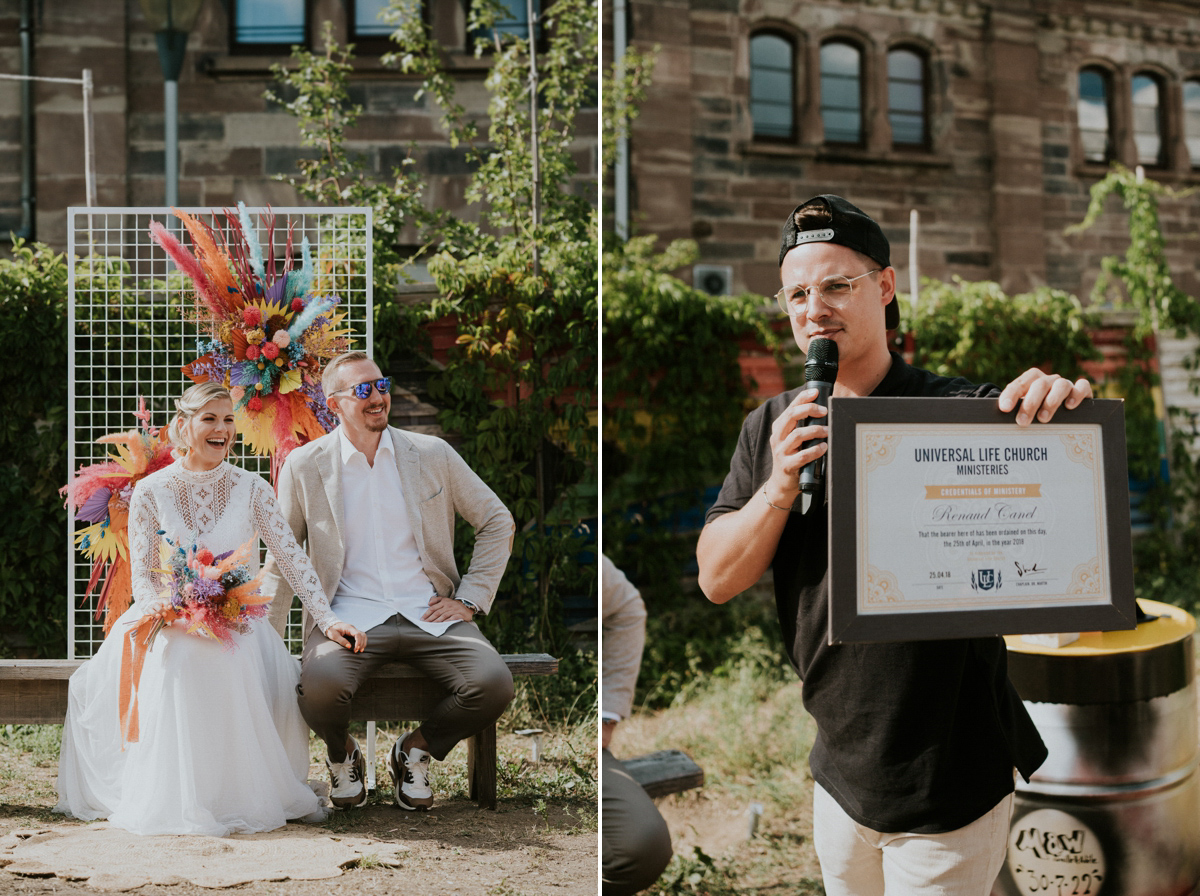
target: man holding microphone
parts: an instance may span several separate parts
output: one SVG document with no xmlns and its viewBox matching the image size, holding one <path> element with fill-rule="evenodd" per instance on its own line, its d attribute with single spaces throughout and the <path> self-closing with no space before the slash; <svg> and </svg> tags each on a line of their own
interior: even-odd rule
<svg viewBox="0 0 1200 896">
<path fill-rule="evenodd" d="M 824 485 L 819 473 L 800 495 L 800 473 L 828 452 L 825 406 L 817 403 L 818 389 L 805 386 L 770 399 L 746 418 L 725 484 L 706 519 L 697 548 L 700 587 L 713 603 L 724 603 L 751 586 L 771 567 L 785 649 L 803 684 L 805 705 L 819 727 L 809 760 L 814 780 L 814 841 L 829 896 L 916 892 L 987 896 L 1004 860 L 1017 770 L 1027 779 L 1045 759 L 1046 749 L 1007 677 L 1005 648 L 1001 637 L 871 644 L 827 644 L 829 535 Z M 888 241 L 876 222 L 842 197 L 822 194 L 797 207 L 784 222 L 779 261 L 783 287 L 776 296 L 789 317 L 796 344 L 810 356 L 829 355 L 834 366 L 833 396 L 997 397 L 1000 411 L 1018 409 L 1016 423 L 1048 422 L 1060 407 L 1074 408 L 1093 394 L 1089 384 L 1030 369 L 1002 390 L 936 375 L 910 366 L 888 348 L 887 332 L 900 324 Z"/>
</svg>

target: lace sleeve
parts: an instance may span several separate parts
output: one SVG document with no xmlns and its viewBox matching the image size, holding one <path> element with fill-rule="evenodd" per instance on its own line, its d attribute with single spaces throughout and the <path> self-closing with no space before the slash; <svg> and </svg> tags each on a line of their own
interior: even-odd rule
<svg viewBox="0 0 1200 896">
<path fill-rule="evenodd" d="M 155 497 L 147 483 L 143 482 L 136 485 L 131 498 L 127 525 L 133 600 L 141 608 L 161 600 L 165 584 L 160 573 L 155 571 L 161 566 L 159 548 L 161 542 L 159 514 Z"/>
<path fill-rule="evenodd" d="M 272 489 L 261 478 L 255 477 L 253 491 L 252 510 L 257 530 L 265 542 L 282 575 L 295 592 L 321 632 L 326 634 L 328 627 L 340 621 L 332 611 L 317 574 L 307 554 L 301 549 L 280 510 Z"/>
</svg>

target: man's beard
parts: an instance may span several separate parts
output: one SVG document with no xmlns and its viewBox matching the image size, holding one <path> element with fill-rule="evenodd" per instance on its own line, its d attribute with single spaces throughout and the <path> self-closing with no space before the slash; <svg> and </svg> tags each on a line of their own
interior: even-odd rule
<svg viewBox="0 0 1200 896">
<path fill-rule="evenodd" d="M 368 415 L 364 414 L 364 419 L 367 430 L 373 432 L 381 432 L 387 428 L 389 415 L 386 412 L 378 416 Z"/>
</svg>

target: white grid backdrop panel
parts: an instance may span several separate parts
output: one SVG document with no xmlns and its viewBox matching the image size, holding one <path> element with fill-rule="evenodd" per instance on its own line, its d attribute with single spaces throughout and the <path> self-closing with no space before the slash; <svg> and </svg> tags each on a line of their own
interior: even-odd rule
<svg viewBox="0 0 1200 896">
<path fill-rule="evenodd" d="M 192 383 L 180 369 L 198 356 L 199 329 L 191 312 L 194 302 L 191 284 L 149 235 L 149 221 L 158 220 L 191 249 L 189 235 L 168 207 L 73 207 L 68 210 L 69 296 L 69 335 L 68 476 L 80 467 L 106 460 L 111 447 L 95 443 L 103 435 L 135 428 L 138 397 L 145 397 L 153 426 L 167 426 L 177 397 Z M 316 271 L 314 294 L 338 296 L 350 333 L 350 347 L 373 350 L 371 208 L 247 208 L 267 257 L 267 217 L 275 215 L 273 241 L 278 271 L 285 251 L 289 223 L 293 225 L 293 250 L 298 267 L 302 238 L 307 237 Z M 68 523 L 68 657 L 90 658 L 103 640 L 102 624 L 94 619 L 100 584 L 84 599 L 92 564 L 74 549 L 74 520 Z M 183 208 L 188 213 L 227 235 L 225 209 Z M 242 466 L 268 478 L 269 458 L 250 455 L 240 444 L 235 448 Z M 289 618 L 287 640 L 294 653 L 299 650 L 301 610 L 296 600 Z"/>
</svg>

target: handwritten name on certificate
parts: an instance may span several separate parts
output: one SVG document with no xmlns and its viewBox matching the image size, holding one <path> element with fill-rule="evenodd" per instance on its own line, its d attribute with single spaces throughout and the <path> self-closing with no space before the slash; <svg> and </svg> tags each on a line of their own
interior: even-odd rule
<svg viewBox="0 0 1200 896">
<path fill-rule="evenodd" d="M 1017 427 L 984 427 L 946 423 L 872 425 L 864 422 L 856 427 L 859 476 L 856 499 L 860 549 L 857 559 L 857 613 L 862 616 L 900 612 L 917 613 L 950 610 L 1086 606 L 1110 602 L 1108 525 L 1105 502 L 1103 445 L 1100 424 Z"/>
</svg>

